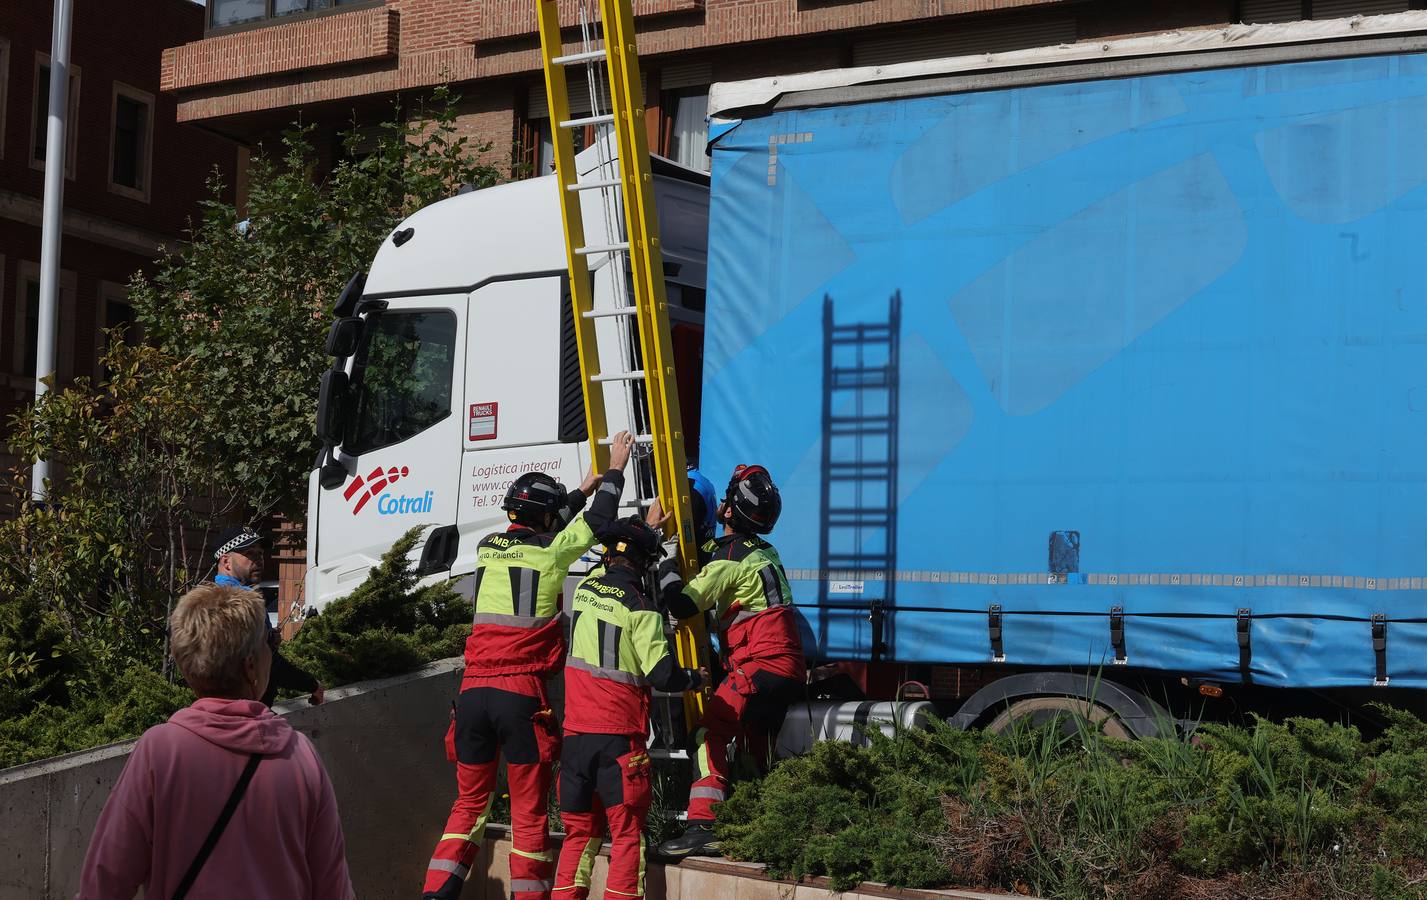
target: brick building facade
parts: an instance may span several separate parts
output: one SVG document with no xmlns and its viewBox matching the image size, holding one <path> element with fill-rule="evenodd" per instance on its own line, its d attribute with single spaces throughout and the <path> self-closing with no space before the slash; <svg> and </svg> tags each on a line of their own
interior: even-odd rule
<svg viewBox="0 0 1427 900">
<path fill-rule="evenodd" d="M 298 114 L 319 125 L 319 138 L 335 153 L 337 132 L 353 120 L 374 121 L 391 110 L 394 97 L 410 98 L 446 80 L 459 86 L 464 131 L 492 147 L 491 155 L 518 174 L 541 171 L 548 163 L 548 130 L 540 75 L 535 7 L 533 0 L 209 0 L 209 27 L 204 39 L 169 48 L 163 55 L 163 90 L 177 99 L 178 121 L 206 124 L 249 144 L 271 136 Z M 1422 5 L 1424 0 L 1206 0 L 1148 3 L 1141 0 L 634 0 L 634 10 L 646 80 L 651 146 L 664 154 L 694 162 L 701 160 L 703 102 L 709 83 L 852 65 L 869 65 L 1188 28 L 1396 11 Z M 578 22 L 579 0 L 562 0 L 563 19 L 572 26 Z M 565 34 L 573 50 L 579 29 L 572 27 Z"/>
<path fill-rule="evenodd" d="M 232 184 L 239 148 L 232 142 L 193 125 L 178 124 L 176 99 L 159 89 L 159 60 L 163 49 L 203 35 L 204 9 L 188 0 L 143 0 L 149 11 L 143 16 L 117 15 L 108 0 L 76 0 L 72 30 L 69 134 L 66 147 L 65 220 L 60 263 L 62 271 L 56 361 L 61 382 L 95 372 L 103 329 L 127 322 L 126 286 L 133 274 L 154 260 L 158 246 L 180 237 L 205 191 L 205 180 L 216 165 Z M 33 397 L 45 145 L 53 0 L 12 0 L 0 5 L 0 421 Z"/>
</svg>

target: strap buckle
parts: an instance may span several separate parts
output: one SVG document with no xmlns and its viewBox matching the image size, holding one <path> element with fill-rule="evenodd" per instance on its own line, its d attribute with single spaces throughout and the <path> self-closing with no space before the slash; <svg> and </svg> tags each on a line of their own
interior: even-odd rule
<svg viewBox="0 0 1427 900">
<path fill-rule="evenodd" d="M 1385 614 L 1372 614 L 1371 619 L 1371 626 L 1372 646 L 1375 658 L 1375 675 L 1373 685 L 1379 687 L 1387 686 L 1390 680 L 1387 671 L 1386 649 L 1387 643 L 1386 633 L 1387 629 L 1387 618 Z"/>
<path fill-rule="evenodd" d="M 1006 659 L 1003 644 L 1003 618 L 1002 607 L 998 604 L 991 604 L 988 609 L 988 630 L 992 653 L 992 662 L 999 663 L 1004 663 Z"/>
<path fill-rule="evenodd" d="M 1251 659 L 1252 655 L 1251 636 L 1251 629 L 1252 617 L 1250 608 L 1239 608 L 1236 617 L 1236 635 L 1239 652 L 1239 666 L 1242 682 L 1246 684 L 1252 684 Z"/>
<path fill-rule="evenodd" d="M 1112 606 L 1109 613 L 1110 621 L 1110 634 L 1112 646 L 1114 650 L 1114 665 L 1127 665 L 1127 655 L 1125 643 L 1124 616 L 1123 606 Z"/>
</svg>

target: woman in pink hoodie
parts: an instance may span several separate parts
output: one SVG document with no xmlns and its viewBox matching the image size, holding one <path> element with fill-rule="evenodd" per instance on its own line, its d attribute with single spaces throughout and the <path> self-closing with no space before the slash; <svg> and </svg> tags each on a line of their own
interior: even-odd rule
<svg viewBox="0 0 1427 900">
<path fill-rule="evenodd" d="M 204 585 L 183 596 L 169 620 L 174 660 L 199 699 L 140 737 L 99 819 L 87 854 L 78 897 L 82 900 L 131 900 L 142 885 L 146 899 L 173 899 L 252 759 L 259 760 L 222 833 L 191 883 L 189 898 L 212 897 L 342 900 L 354 897 L 345 858 L 344 841 L 332 786 L 311 742 L 261 703 L 271 665 L 264 605 L 255 593 L 237 588 Z"/>
</svg>

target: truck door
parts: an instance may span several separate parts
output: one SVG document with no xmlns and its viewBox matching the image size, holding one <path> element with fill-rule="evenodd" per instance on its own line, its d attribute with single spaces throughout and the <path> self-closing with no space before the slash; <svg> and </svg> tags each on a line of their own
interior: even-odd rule
<svg viewBox="0 0 1427 900">
<path fill-rule="evenodd" d="M 509 525 L 501 506 L 508 485 L 523 473 L 544 472 L 571 489 L 579 485 L 588 465 L 584 408 L 566 276 L 546 274 L 489 283 L 469 295 L 470 327 L 466 346 L 465 400 L 461 440 L 464 449 L 457 517 L 461 541 L 451 577 L 473 572 L 479 538 Z"/>
<path fill-rule="evenodd" d="M 352 359 L 349 388 L 337 458 L 347 472 L 342 484 L 317 490 L 317 534 L 312 536 L 317 558 L 309 577 L 307 602 L 319 608 L 356 588 L 395 540 L 415 525 L 445 526 L 456 522 L 457 488 L 464 431 L 463 399 L 466 299 L 464 295 L 400 300 L 366 315 L 360 342 Z"/>
</svg>

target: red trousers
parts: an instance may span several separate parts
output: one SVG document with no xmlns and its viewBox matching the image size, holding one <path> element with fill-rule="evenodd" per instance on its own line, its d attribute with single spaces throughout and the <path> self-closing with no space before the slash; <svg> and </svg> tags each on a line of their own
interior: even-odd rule
<svg viewBox="0 0 1427 900">
<path fill-rule="evenodd" d="M 559 787 L 561 816 L 566 828 L 566 838 L 560 854 L 553 897 L 559 900 L 585 900 L 589 895 L 592 869 L 608 826 L 612 844 L 604 900 L 643 900 L 645 871 L 643 827 L 652 798 L 651 766 L 642 735 L 567 734 L 564 739 Z"/>
<path fill-rule="evenodd" d="M 553 856 L 547 844 L 548 796 L 553 762 L 558 758 L 559 744 L 552 715 L 544 699 L 543 684 L 532 676 L 528 685 L 511 678 L 498 683 L 519 686 L 536 693 L 475 686 L 460 693 L 447 751 L 456 758 L 458 795 L 428 867 L 423 896 L 427 900 L 456 900 L 479 852 L 497 776 L 499 757 L 505 755 L 511 802 L 512 846 L 510 857 L 511 892 L 514 900 L 544 900 L 551 895 Z"/>
<path fill-rule="evenodd" d="M 803 667 L 802 660 L 749 661 L 737 666 L 723 680 L 706 705 L 700 727 L 695 734 L 695 756 L 699 778 L 691 787 L 686 819 L 690 822 L 711 823 L 716 817 L 712 806 L 727 799 L 729 780 L 728 744 L 738 738 L 741 747 L 760 767 L 765 766 L 772 751 L 772 741 L 780 728 L 789 705 L 804 695 L 804 677 L 794 677 Z"/>
</svg>

